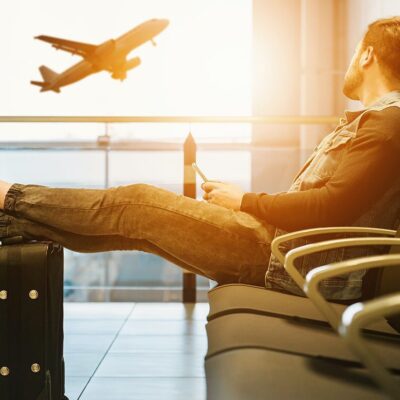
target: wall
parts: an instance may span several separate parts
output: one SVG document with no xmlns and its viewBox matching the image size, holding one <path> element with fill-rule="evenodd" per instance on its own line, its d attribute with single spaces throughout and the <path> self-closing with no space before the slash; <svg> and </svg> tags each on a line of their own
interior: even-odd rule
<svg viewBox="0 0 400 400">
<path fill-rule="evenodd" d="M 337 115 L 339 108 L 343 107 L 343 101 L 339 101 L 341 91 L 337 83 L 344 72 L 345 47 L 337 43 L 343 43 L 344 32 L 337 28 L 344 25 L 344 0 L 286 0 L 282 1 L 270 0 L 253 0 L 253 61 L 253 115 Z M 270 126 L 258 125 L 253 128 L 253 143 L 259 146 L 268 146 L 264 151 L 258 150 L 253 153 L 252 172 L 252 185 L 254 191 L 266 191 L 270 192 L 287 190 L 291 180 L 304 160 L 323 136 L 331 130 L 332 126 L 316 126 L 276 125 Z"/>
</svg>

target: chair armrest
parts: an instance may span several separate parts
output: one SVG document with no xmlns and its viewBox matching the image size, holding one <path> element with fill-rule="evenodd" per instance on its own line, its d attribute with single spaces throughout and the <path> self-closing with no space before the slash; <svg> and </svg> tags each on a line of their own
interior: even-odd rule
<svg viewBox="0 0 400 400">
<path fill-rule="evenodd" d="M 388 295 L 363 303 L 357 303 L 348 307 L 343 314 L 341 323 L 339 327 L 339 332 L 341 336 L 353 352 L 355 353 L 371 372 L 373 378 L 385 391 L 389 396 L 395 399 L 400 398 L 400 386 L 398 382 L 389 372 L 381 362 L 374 352 L 372 352 L 362 335 L 363 328 L 373 322 L 383 317 L 388 317 L 400 313 L 400 293 Z M 400 262 L 400 256 L 396 256 L 398 264 Z"/>
<path fill-rule="evenodd" d="M 290 250 L 286 255 L 284 261 L 284 268 L 301 289 L 304 290 L 305 283 L 305 279 L 298 271 L 294 264 L 298 258 L 314 253 L 324 251 L 345 247 L 363 246 L 372 245 L 400 245 L 400 238 L 391 238 L 369 237 L 367 238 L 351 238 L 330 240 L 306 245 Z"/>
<path fill-rule="evenodd" d="M 331 277 L 348 273 L 364 269 L 370 269 L 380 267 L 400 267 L 400 255 L 382 255 L 378 256 L 371 256 L 353 259 L 335 263 L 329 265 L 318 267 L 312 270 L 307 274 L 305 283 L 303 289 L 308 297 L 327 319 L 331 326 L 336 330 L 338 329 L 340 318 L 332 306 L 321 294 L 319 290 L 319 283 L 323 280 Z M 386 240 L 396 240 L 399 244 L 400 239 L 393 239 L 386 238 Z"/>
<path fill-rule="evenodd" d="M 271 251 L 278 260 L 283 264 L 285 256 L 279 248 L 282 243 L 296 239 L 312 236 L 324 234 L 351 233 L 358 233 L 363 234 L 367 233 L 379 235 L 396 236 L 396 230 L 391 230 L 378 228 L 362 227 L 325 227 L 323 228 L 317 228 L 302 230 L 282 235 L 275 238 L 271 243 Z"/>
</svg>

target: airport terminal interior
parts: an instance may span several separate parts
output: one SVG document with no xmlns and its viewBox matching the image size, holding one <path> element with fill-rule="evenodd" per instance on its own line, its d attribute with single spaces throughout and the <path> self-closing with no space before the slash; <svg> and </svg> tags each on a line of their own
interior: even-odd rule
<svg viewBox="0 0 400 400">
<path fill-rule="evenodd" d="M 82 213 L 75 249 L 59 240 L 78 217 L 62 211 L 73 206 L 73 194 L 59 205 L 59 218 L 42 216 L 34 203 L 40 195 L 19 203 L 19 188 L 10 191 L 0 214 L 0 400 L 63 400 L 65 378 L 65 396 L 70 400 L 129 400 L 400 399 L 400 188 L 398 181 L 400 147 L 387 149 L 397 154 L 387 191 L 394 198 L 371 217 L 385 212 L 395 222 L 347 224 L 342 219 L 302 223 L 259 222 L 280 200 L 263 207 L 254 193 L 287 193 L 318 154 L 337 164 L 359 129 L 352 122 L 366 106 L 342 93 L 346 71 L 370 24 L 381 18 L 397 18 L 397 49 L 393 60 L 400 57 L 400 0 L 144 0 L 84 1 L 19 0 L 3 4 L 0 19 L 0 43 L 3 55 L 0 72 L 0 179 L 6 182 L 64 188 L 97 190 L 145 183 L 207 204 L 202 181 L 227 182 L 241 188 L 241 200 L 221 229 L 219 216 L 207 218 L 210 234 L 196 235 L 191 224 L 182 223 L 180 235 L 174 237 L 179 219 L 151 220 L 158 227 L 152 237 L 134 237 L 145 244 L 93 250 L 85 241 L 88 236 L 108 243 L 102 226 L 117 225 L 129 230 L 128 214 L 109 214 L 100 225 L 93 215 L 93 227 Z M 243 234 L 246 239 L 257 232 L 257 242 L 271 253 L 255 273 L 226 278 L 223 272 L 225 258 L 241 272 L 252 267 L 239 255 L 251 250 L 232 247 L 228 256 L 220 256 L 211 244 L 216 226 L 226 240 Z M 36 223 L 62 234 L 49 237 L 10 235 L 15 218 L 31 218 Z M 376 109 L 377 113 L 400 107 L 400 86 L 393 85 Z M 279 264 L 294 286 L 280 286 L 267 276 Z M 325 298 L 345 281 L 344 274 L 353 274 L 347 297 Z M 315 191 L 329 181 L 324 164 L 308 182 Z M 382 249 L 374 253 L 355 252 L 353 263 L 345 259 L 346 250 L 354 247 Z M 29 294 L 17 301 L 7 280 L 20 279 L 15 287 Z M 298 270 L 300 257 L 311 260 L 312 268 Z M 47 283 L 40 289 L 30 281 L 42 274 Z M 183 250 L 182 257 L 170 253 L 170 243 Z M 334 205 L 333 214 L 347 208 L 345 202 Z M 156 248 L 158 231 L 166 245 Z M 43 353 L 29 348 L 28 336 Z M 390 126 L 400 134 L 399 117 Z M 146 230 L 146 220 L 130 224 Z M 201 253 L 203 265 L 190 264 Z M 210 264 L 216 272 L 200 274 Z M 257 220 L 245 212 L 257 209 Z M 297 211 L 296 215 L 311 213 L 305 207 Z M 42 339 L 36 338 L 39 329 L 45 329 Z M 369 207 L 383 203 L 376 197 Z M 34 328 L 42 317 L 47 323 Z M 339 131 L 328 143 L 326 136 Z M 282 221 L 289 219 L 283 210 Z"/>
</svg>

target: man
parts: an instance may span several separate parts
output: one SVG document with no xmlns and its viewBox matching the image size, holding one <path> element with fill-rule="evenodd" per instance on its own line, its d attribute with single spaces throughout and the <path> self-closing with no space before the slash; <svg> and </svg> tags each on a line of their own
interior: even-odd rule
<svg viewBox="0 0 400 400">
<path fill-rule="evenodd" d="M 117 187 L 106 190 L 62 189 L 0 182 L 0 237 L 20 235 L 30 239 L 51 239 L 74 251 L 87 252 L 135 249 L 157 254 L 188 270 L 212 278 L 220 283 L 239 282 L 263 286 L 276 290 L 302 294 L 276 259 L 270 256 L 270 243 L 274 234 L 279 235 L 286 231 L 315 227 L 344 225 L 371 226 L 393 229 L 399 224 L 400 195 L 400 16 L 376 21 L 371 25 L 357 48 L 344 80 L 344 94 L 351 99 L 360 100 L 366 108 L 356 112 L 347 112 L 334 131 L 323 140 L 295 178 L 288 192 L 279 194 L 245 193 L 237 186 L 216 182 L 209 182 L 202 185 L 206 202 L 201 202 L 152 186 L 141 184 Z M 353 299 L 360 296 L 362 272 L 324 282 L 322 289 L 327 297 L 334 299 Z M 319 264 L 368 253 L 369 249 L 362 249 L 361 253 L 353 250 L 326 253 L 318 258 L 305 258 L 299 267 L 302 274 Z"/>
</svg>

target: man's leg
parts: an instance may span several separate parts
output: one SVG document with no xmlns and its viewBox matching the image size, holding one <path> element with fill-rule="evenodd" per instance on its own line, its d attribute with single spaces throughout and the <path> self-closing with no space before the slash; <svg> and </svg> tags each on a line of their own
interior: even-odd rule
<svg viewBox="0 0 400 400">
<path fill-rule="evenodd" d="M 66 248 L 77 252 L 86 253 L 113 251 L 121 251 L 136 250 L 154 254 L 163 258 L 183 268 L 198 274 L 203 275 L 202 271 L 198 270 L 193 267 L 174 257 L 146 240 L 132 239 L 119 236 L 87 236 L 75 234 L 63 231 L 24 219 L 7 216 L 0 211 L 0 238 L 5 237 L 22 236 L 28 240 L 51 240 L 61 244 Z"/>
<path fill-rule="evenodd" d="M 55 239 L 68 248 L 68 238 L 70 234 L 91 237 L 95 241 L 106 243 L 111 247 L 110 237 L 114 237 L 114 243 L 119 244 L 118 240 L 129 239 L 123 246 L 130 248 L 147 251 L 160 255 L 188 269 L 211 278 L 221 283 L 232 282 L 240 282 L 262 284 L 269 256 L 269 245 L 271 238 L 272 228 L 246 213 L 226 209 L 222 207 L 194 200 L 153 186 L 141 184 L 124 186 L 104 190 L 82 189 L 59 189 L 33 185 L 22 185 L 14 184 L 7 193 L 4 206 L 6 214 L 35 222 L 37 226 L 48 226 L 49 239 Z M 56 231 L 59 238 L 53 237 Z"/>
</svg>

